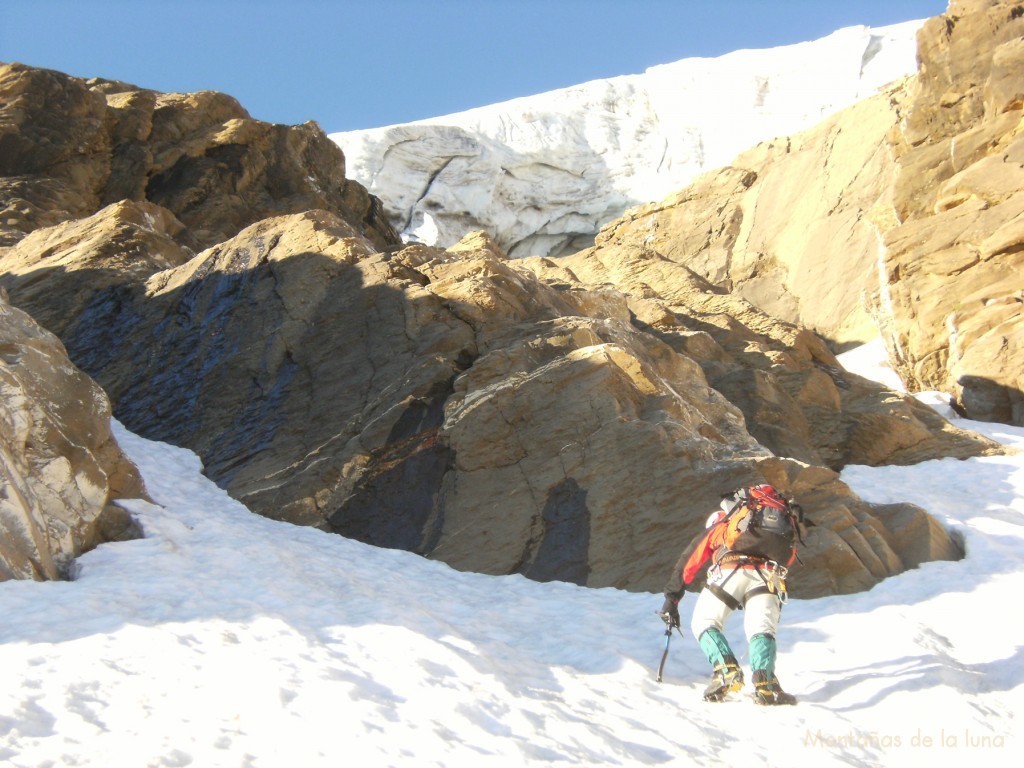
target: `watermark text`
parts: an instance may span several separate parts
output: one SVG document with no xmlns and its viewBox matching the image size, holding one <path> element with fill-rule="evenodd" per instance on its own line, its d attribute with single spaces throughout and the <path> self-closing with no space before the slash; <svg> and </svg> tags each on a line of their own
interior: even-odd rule
<svg viewBox="0 0 1024 768">
<path fill-rule="evenodd" d="M 999 734 L 981 733 L 967 729 L 958 731 L 951 729 L 941 728 L 935 731 L 919 730 L 904 733 L 867 731 L 827 732 L 819 730 L 805 732 L 803 742 L 806 747 L 826 749 L 842 749 L 853 748 L 879 750 L 907 748 L 918 749 L 1003 749 L 1006 745 L 1006 736 Z"/>
</svg>

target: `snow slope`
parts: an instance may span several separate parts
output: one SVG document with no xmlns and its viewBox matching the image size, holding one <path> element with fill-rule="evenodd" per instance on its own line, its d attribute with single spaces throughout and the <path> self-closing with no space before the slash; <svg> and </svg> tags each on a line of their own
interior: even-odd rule
<svg viewBox="0 0 1024 768">
<path fill-rule="evenodd" d="M 659 595 L 460 573 L 438 562 L 256 517 L 205 479 L 193 453 L 136 437 L 119 428 L 117 437 L 139 466 L 157 504 L 129 503 L 148 534 L 144 540 L 105 545 L 81 558 L 78 579 L 68 583 L 0 583 L 0 764 L 22 767 L 54 766 L 452 766 L 736 764 L 839 765 L 959 765 L 976 758 L 988 766 L 1017 765 L 1023 744 L 1018 719 L 1024 712 L 1024 653 L 1016 604 L 1024 588 L 1024 455 L 931 462 L 912 467 L 850 468 L 843 477 L 870 501 L 916 500 L 964 537 L 968 557 L 959 563 L 929 563 L 862 594 L 788 603 L 780 635 L 779 678 L 802 702 L 795 708 L 764 709 L 742 699 L 717 705 L 700 701 L 708 670 L 693 637 L 673 637 L 664 683 L 653 681 L 663 644 Z M 1004 443 L 1024 448 L 1024 429 L 972 424 Z M 743 649 L 738 616 L 726 633 Z M 694 602 L 689 595 L 681 606 L 685 625 Z M 680 530 L 680 547 L 693 534 Z"/>
<path fill-rule="evenodd" d="M 692 58 L 652 68 L 642 74 L 606 79 L 414 123 L 330 135 L 346 153 L 348 174 L 380 197 L 405 239 L 448 247 L 472 229 L 486 229 L 513 256 L 556 254 L 586 246 L 602 225 L 636 203 L 658 200 L 689 183 L 698 173 L 727 164 L 740 152 L 764 140 L 805 130 L 838 110 L 876 93 L 881 87 L 916 71 L 916 33 L 922 22 L 916 21 L 880 28 L 850 27 L 815 41 L 770 49 L 737 51 L 717 58 Z"/>
</svg>

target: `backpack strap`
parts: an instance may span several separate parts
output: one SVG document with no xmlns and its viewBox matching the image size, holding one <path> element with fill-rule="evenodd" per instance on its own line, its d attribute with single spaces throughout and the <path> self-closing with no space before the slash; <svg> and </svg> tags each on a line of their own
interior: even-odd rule
<svg viewBox="0 0 1024 768">
<path fill-rule="evenodd" d="M 802 506 L 794 501 L 789 504 L 789 510 L 794 522 L 794 526 L 799 543 L 806 548 L 806 545 L 802 537 L 802 529 L 804 522 L 804 512 Z"/>
</svg>

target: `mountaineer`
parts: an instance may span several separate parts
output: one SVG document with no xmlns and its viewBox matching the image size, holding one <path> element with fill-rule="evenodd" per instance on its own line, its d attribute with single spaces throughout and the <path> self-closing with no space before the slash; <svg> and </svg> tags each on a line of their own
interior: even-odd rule
<svg viewBox="0 0 1024 768">
<path fill-rule="evenodd" d="M 795 557 L 802 512 L 798 504 L 788 501 L 771 485 L 762 484 L 737 490 L 725 496 L 719 509 L 709 517 L 704 535 L 693 548 L 687 548 L 679 559 L 664 590 L 665 602 L 659 613 L 670 629 L 679 626 L 678 604 L 685 591 L 707 564 L 707 581 L 697 599 L 691 622 L 691 631 L 713 667 L 712 678 L 704 693 L 705 701 L 722 701 L 731 693 L 742 689 L 744 682 L 743 672 L 723 632 L 725 621 L 736 609 L 745 610 L 744 627 L 748 642 L 755 703 L 766 705 L 796 704 L 796 698 L 782 689 L 775 673 L 777 649 L 776 636 L 782 607 L 786 599 L 786 575 Z"/>
</svg>

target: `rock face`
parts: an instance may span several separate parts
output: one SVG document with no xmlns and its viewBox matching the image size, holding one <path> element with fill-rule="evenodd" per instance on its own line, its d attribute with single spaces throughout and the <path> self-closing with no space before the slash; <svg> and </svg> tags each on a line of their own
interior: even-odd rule
<svg viewBox="0 0 1024 768">
<path fill-rule="evenodd" d="M 686 268 L 642 246 L 615 241 L 619 228 L 612 224 L 595 248 L 556 260 L 526 260 L 543 278 L 559 280 L 568 274 L 591 285 L 613 285 L 626 295 L 632 322 L 700 364 L 709 384 L 743 412 L 748 432 L 776 455 L 838 470 L 849 464 L 912 464 L 939 455 L 967 457 L 989 449 L 989 442 L 954 427 L 912 397 L 897 395 L 844 370 L 822 340 L 813 333 L 774 318 L 738 296 L 717 288 Z"/>
<path fill-rule="evenodd" d="M 124 200 L 149 201 L 167 209 L 188 228 L 178 233 L 181 245 L 197 250 L 229 238 L 249 224 L 270 216 L 316 208 L 341 211 L 381 248 L 397 240 L 377 201 L 358 184 L 346 179 L 343 154 L 314 123 L 290 127 L 254 121 L 233 98 L 220 93 L 163 94 L 109 81 L 85 81 L 56 72 L 0 63 L 0 178 L 0 246 L 10 246 L 37 228 L 93 214 L 101 207 Z"/>
<path fill-rule="evenodd" d="M 945 16 L 930 20 L 920 31 L 922 74 L 841 112 L 807 132 L 762 144 L 738 156 L 729 167 L 709 173 L 660 202 L 635 208 L 599 236 L 606 243 L 639 245 L 686 266 L 721 290 L 733 291 L 771 315 L 812 329 L 837 345 L 859 344 L 882 335 L 901 378 L 911 391 L 936 389 L 951 393 L 962 411 L 974 419 L 1024 424 L 1024 398 L 1022 394 L 1024 234 L 1019 223 L 1024 204 L 1024 151 L 1019 134 L 1023 100 L 1018 92 L 1024 61 L 1020 42 L 1024 22 L 1014 3 L 963 2 Z"/>
<path fill-rule="evenodd" d="M 800 500 L 809 512 L 804 567 L 794 573 L 791 592 L 800 597 L 855 591 L 929 559 L 959 557 L 960 547 L 926 512 L 909 504 L 875 507 L 855 498 L 836 472 L 850 462 L 877 464 L 992 452 L 994 444 L 955 429 L 922 405 L 844 372 L 819 336 L 756 307 L 720 278 L 717 283 L 669 257 L 634 216 L 608 226 L 591 249 L 563 258 L 510 259 L 494 239 L 476 232 L 445 249 L 397 242 L 370 218 L 335 198 L 329 211 L 319 207 L 266 217 L 306 197 L 222 196 L 223 185 L 266 190 L 279 183 L 276 164 L 258 184 L 249 166 L 268 129 L 235 115 L 226 96 L 157 96 L 154 104 L 176 103 L 184 152 L 180 186 L 156 201 L 149 192 L 165 171 L 147 172 L 146 194 L 108 201 L 97 193 L 73 216 L 39 205 L 0 254 L 0 279 L 15 303 L 58 331 L 72 359 L 108 392 L 118 418 L 136 433 L 195 449 L 212 478 L 258 513 L 443 560 L 457 568 L 628 589 L 659 590 L 680 549 L 724 493 L 741 484 L 769 481 Z M 38 189 L 97 190 L 94 153 L 64 154 L 41 171 L 20 170 L 19 183 Z M 143 100 L 148 92 L 69 80 L 63 85 L 88 104 L 129 93 Z M 237 139 L 249 131 L 256 143 L 232 150 L 242 160 L 238 177 L 216 148 L 221 134 Z M 338 189 L 351 190 L 337 166 L 318 171 Z M 56 135 L 42 145 L 63 146 Z M 42 82 L 64 82 L 52 72 Z"/>
<path fill-rule="evenodd" d="M 893 358 L 910 386 L 954 392 L 962 409 L 974 418 L 1024 425 L 1024 226 L 1024 141 L 1020 129 L 1024 106 L 1024 16 L 1017 2 L 953 2 L 947 15 L 930 20 L 919 34 L 921 72 L 897 148 L 901 154 L 893 201 L 901 223 L 886 234 L 886 290 L 880 308 Z"/>
<path fill-rule="evenodd" d="M 888 528 L 881 513 L 853 496 L 831 468 L 850 460 L 882 462 L 936 455 L 970 455 L 990 449 L 990 444 L 957 432 L 926 410 L 842 372 L 822 341 L 720 293 L 672 262 L 608 247 L 575 259 L 510 261 L 488 237 L 474 234 L 447 251 L 419 245 L 379 252 L 342 218 L 318 211 L 262 221 L 177 267 L 142 275 L 122 268 L 120 283 L 106 272 L 81 302 L 82 311 L 64 325 L 70 354 L 108 390 L 124 423 L 143 435 L 188 446 L 200 453 L 209 475 L 260 514 L 330 530 L 383 546 L 412 550 L 464 569 L 635 589 L 659 589 L 687 531 L 699 526 L 722 492 L 738 484 L 765 480 L 815 500 L 804 578 L 793 583 L 798 596 L 858 590 L 927 558 L 958 556 L 957 546 L 923 511 L 900 504 Z M 899 534 L 907 526 L 928 531 L 925 541 Z M 96 222 L 91 228 L 112 238 L 119 228 Z M 743 409 L 753 409 L 759 422 L 751 434 Z M 56 231 L 36 233 L 39 242 L 59 242 Z"/>
<path fill-rule="evenodd" d="M 877 92 L 884 85 L 916 71 L 914 35 L 919 21 L 882 28 L 851 27 L 816 41 L 761 51 L 740 51 L 712 59 L 694 58 L 652 68 L 642 74 L 608 79 L 411 124 L 330 135 L 345 150 L 350 175 L 387 202 L 392 223 L 408 240 L 449 247 L 472 229 L 485 230 L 513 257 L 570 253 L 592 244 L 600 227 L 633 205 L 663 198 L 703 172 L 727 164 L 738 153 L 759 142 L 807 129 L 826 117 Z"/>
<path fill-rule="evenodd" d="M 185 227 L 168 210 L 152 204 L 125 200 L 106 207 L 92 215 L 36 230 L 2 253 L 3 283 L 16 292 L 20 304 L 32 307 L 33 317 L 53 333 L 64 335 L 68 325 L 84 311 L 91 292 L 82 291 L 82 283 L 88 284 L 93 291 L 112 285 L 120 285 L 127 279 L 140 281 L 157 271 L 186 263 L 194 254 L 174 239 L 188 236 Z"/>
<path fill-rule="evenodd" d="M 110 332 L 108 328 L 79 328 L 78 320 L 114 311 L 89 304 L 100 293 L 116 305 L 153 273 L 187 263 L 198 249 L 226 239 L 253 222 L 275 214 L 315 208 L 338 210 L 354 223 L 364 241 L 383 248 L 397 241 L 377 201 L 356 183 L 345 179 L 343 155 L 314 124 L 288 127 L 255 122 L 231 97 L 215 93 L 161 94 L 120 83 L 81 80 L 56 72 L 0 63 L 0 278 L 50 331 L 73 338 Z M 67 360 L 61 342 L 5 303 L 0 331 L 3 335 L 3 458 L 8 488 L 1 508 L 4 540 L 0 548 L 0 578 L 55 578 L 68 575 L 72 557 L 106 540 L 138 534 L 130 520 L 110 500 L 143 492 L 138 478 L 109 435 L 110 406 L 103 392 Z"/>
<path fill-rule="evenodd" d="M 68 576 L 73 558 L 103 542 L 137 537 L 140 533 L 128 514 L 111 502 L 118 498 L 141 498 L 145 492 L 135 466 L 123 455 L 110 434 L 110 404 L 103 391 L 69 361 L 60 342 L 0 295 L 0 471 L 3 477 L 3 491 L 0 495 L 0 581 L 12 578 L 54 579 Z"/>
<path fill-rule="evenodd" d="M 732 291 L 772 316 L 807 327 L 839 345 L 863 343 L 878 337 L 878 325 L 872 311 L 878 293 L 882 227 L 891 217 L 891 187 L 895 173 L 894 157 L 886 139 L 902 115 L 905 82 L 840 112 L 809 131 L 761 144 L 737 156 L 729 166 L 699 177 L 694 183 L 659 202 L 637 207 L 600 234 L 599 240 L 610 244 L 635 243 L 686 266 L 720 289 Z"/>
</svg>

